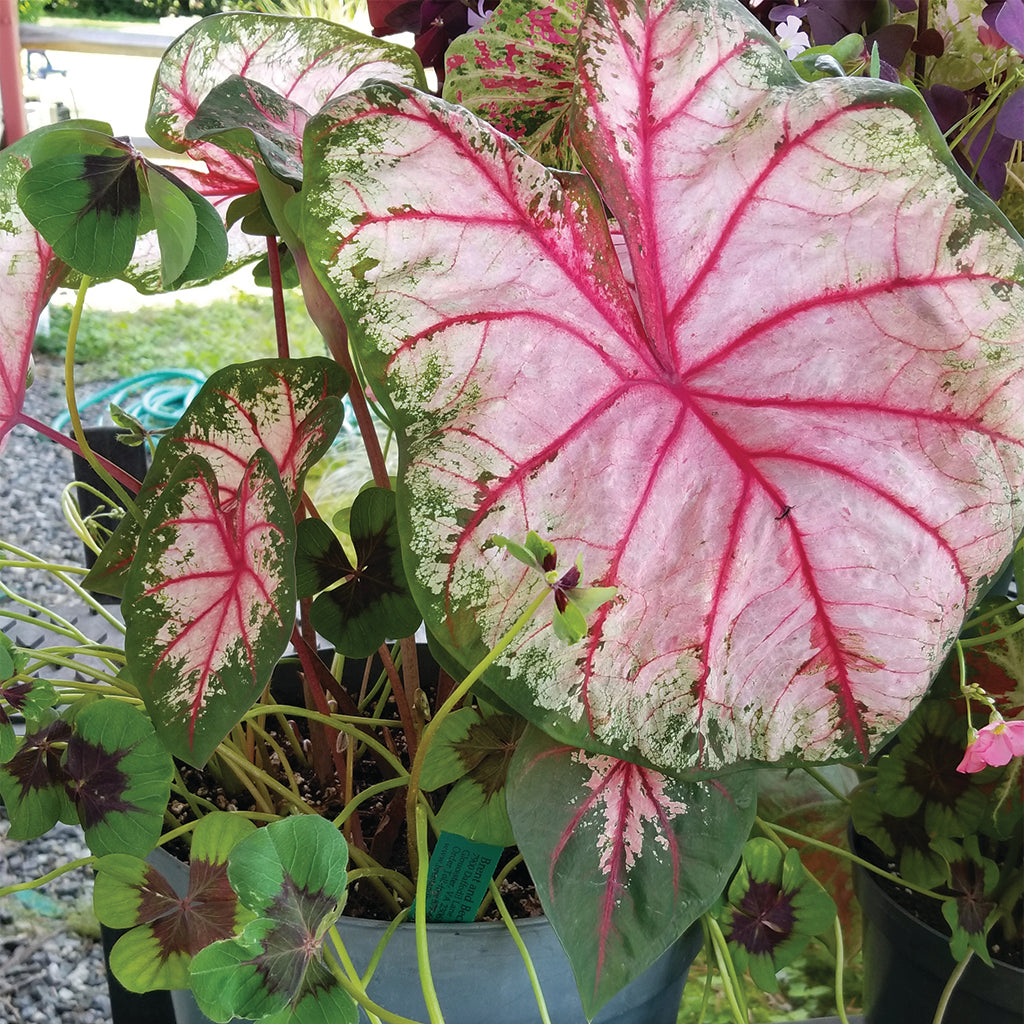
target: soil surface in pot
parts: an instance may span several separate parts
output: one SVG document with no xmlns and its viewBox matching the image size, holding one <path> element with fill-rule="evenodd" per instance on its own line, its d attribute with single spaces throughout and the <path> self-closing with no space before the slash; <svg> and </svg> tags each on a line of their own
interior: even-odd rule
<svg viewBox="0 0 1024 1024">
<path fill-rule="evenodd" d="M 896 884 L 881 876 L 873 875 L 872 879 L 888 896 L 914 917 L 947 937 L 951 930 L 942 913 L 941 901 L 928 897 Z M 989 952 L 993 958 L 1018 968 L 1024 968 L 1024 935 L 1021 928 L 1022 905 L 1019 901 L 1014 914 L 1017 925 L 1017 934 L 1008 938 L 997 925 L 989 935 Z M 899 874 L 897 863 L 868 838 L 857 834 L 853 834 L 855 852 L 869 862 L 893 874 Z M 942 889 L 937 892 L 952 895 L 952 889 Z"/>
<path fill-rule="evenodd" d="M 268 716 L 262 726 L 289 755 L 300 795 L 306 804 L 327 818 L 339 815 L 346 801 L 339 788 L 331 751 L 311 736 L 307 720 L 299 717 L 287 719 L 295 735 L 286 736 L 275 718 Z M 357 822 L 346 833 L 346 840 L 368 852 L 380 864 L 411 877 L 406 837 L 405 808 L 405 789 L 383 793 L 359 806 Z M 252 793 L 235 781 L 229 771 L 220 775 L 177 762 L 178 770 L 190 793 L 201 801 L 225 811 L 259 811 Z M 518 919 L 540 916 L 544 912 L 527 868 L 520 860 L 501 883 L 500 892 L 509 912 Z M 394 908 L 383 901 L 371 883 L 358 882 L 350 887 L 344 912 L 345 916 L 390 921 L 395 915 Z M 383 762 L 364 755 L 354 761 L 352 792 L 354 796 L 385 778 Z M 286 787 L 290 782 L 273 750 L 253 748 L 253 755 L 260 767 Z M 274 687 L 276 700 L 293 705 L 301 702 L 301 685 L 294 679 Z M 177 823 L 183 824 L 196 818 L 187 800 L 172 797 L 167 810 Z M 386 743 L 407 764 L 405 741 L 400 729 L 386 730 Z M 435 671 L 433 678 L 425 677 L 423 682 L 431 707 L 435 706 L 439 681 Z M 480 920 L 501 920 L 493 902 L 487 897 Z M 168 843 L 167 850 L 182 860 L 188 860 L 188 848 L 184 843 Z M 507 849 L 495 871 L 498 876 L 518 854 L 517 849 Z M 436 811 L 446 794 L 446 789 L 427 794 Z M 291 751 L 298 742 L 309 764 L 301 768 L 298 756 L 291 758 Z M 398 717 L 393 698 L 389 698 L 383 714 Z"/>
</svg>

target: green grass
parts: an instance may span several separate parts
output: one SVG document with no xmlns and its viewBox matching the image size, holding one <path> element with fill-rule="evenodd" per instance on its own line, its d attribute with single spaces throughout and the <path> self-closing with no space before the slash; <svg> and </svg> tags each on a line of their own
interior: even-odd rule
<svg viewBox="0 0 1024 1024">
<path fill-rule="evenodd" d="M 200 306 L 179 300 L 174 306 L 143 308 L 132 313 L 85 309 L 75 349 L 76 374 L 80 380 L 119 380 L 160 368 L 193 368 L 208 375 L 223 365 L 277 355 L 271 298 L 241 294 Z M 305 313 L 301 297 L 289 292 L 285 298 L 292 355 L 301 356 L 325 354 L 322 340 Z M 35 352 L 63 358 L 71 313 L 70 305 L 51 308 L 50 333 L 38 339 Z"/>
</svg>

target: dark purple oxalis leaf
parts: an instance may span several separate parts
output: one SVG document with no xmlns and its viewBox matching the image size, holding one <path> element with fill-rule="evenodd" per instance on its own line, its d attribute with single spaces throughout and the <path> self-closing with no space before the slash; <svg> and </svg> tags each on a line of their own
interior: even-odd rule
<svg viewBox="0 0 1024 1024">
<path fill-rule="evenodd" d="M 537 591 L 538 579 L 489 541 L 537 532 L 570 564 L 581 554 L 585 585 L 615 586 L 618 598 L 594 614 L 586 641 L 567 647 L 541 622 L 503 656 L 487 683 L 553 737 L 674 771 L 744 761 L 862 755 L 904 719 L 927 686 L 979 591 L 999 569 L 1024 524 L 1018 496 L 1024 477 L 1024 248 L 987 201 L 966 186 L 917 94 L 866 78 L 801 83 L 765 31 L 731 0 L 592 4 L 581 30 L 573 140 L 593 180 L 550 173 L 473 116 L 407 90 L 380 87 L 335 105 L 307 126 L 304 237 L 349 325 L 376 394 L 387 403 L 404 447 L 399 502 L 418 599 L 433 633 L 469 664 L 494 644 Z M 636 286 L 628 287 L 607 230 L 605 203 L 621 227 Z"/>
</svg>

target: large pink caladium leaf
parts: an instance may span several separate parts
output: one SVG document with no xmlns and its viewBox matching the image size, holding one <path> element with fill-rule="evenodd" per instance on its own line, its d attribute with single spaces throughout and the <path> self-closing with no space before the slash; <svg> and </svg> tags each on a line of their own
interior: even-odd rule
<svg viewBox="0 0 1024 1024">
<path fill-rule="evenodd" d="M 180 463 L 190 455 L 198 455 L 211 466 L 217 483 L 216 503 L 227 508 L 235 499 L 253 455 L 261 449 L 270 452 L 291 503 L 297 505 L 307 470 L 326 452 L 339 430 L 343 413 L 340 397 L 348 388 L 348 375 L 333 361 L 319 356 L 306 359 L 265 359 L 224 367 L 209 378 L 182 417 L 161 440 L 136 502 L 143 515 L 149 515 Z M 87 578 L 87 585 L 96 590 L 120 596 L 139 541 L 140 529 L 138 519 L 128 516 L 122 520 L 97 559 Z"/>
<path fill-rule="evenodd" d="M 258 187 L 252 166 L 253 159 L 265 159 L 282 177 L 301 176 L 301 137 L 307 118 L 330 100 L 376 79 L 422 86 L 424 76 L 417 56 L 405 47 L 368 37 L 345 26 L 312 17 L 290 18 L 238 11 L 204 18 L 175 41 L 163 56 L 156 81 L 146 130 L 160 145 L 206 163 L 207 171 L 189 182 L 206 196 L 227 197 L 254 192 Z M 201 122 L 195 122 L 203 107 Z"/>
<path fill-rule="evenodd" d="M 220 741 L 254 703 L 286 647 L 295 617 L 294 522 L 290 503 L 270 454 L 262 449 L 251 458 L 231 499 L 222 501 L 217 480 L 208 463 L 196 455 L 184 459 L 168 481 L 148 519 L 125 586 L 126 655 L 129 674 L 143 696 L 151 720 L 166 748 L 190 764 L 202 766 Z"/>
<path fill-rule="evenodd" d="M 679 781 L 636 764 L 554 743 L 537 729 L 527 729 L 508 770 L 507 805 L 516 840 L 527 861 L 545 911 L 561 939 L 574 970 L 585 1012 L 592 1017 L 604 1002 L 652 964 L 715 900 L 728 880 L 750 828 L 755 809 L 754 772 L 743 770 L 725 780 Z"/>
<path fill-rule="evenodd" d="M 474 116 L 412 92 L 382 86 L 340 103 L 307 126 L 304 233 L 325 283 L 348 318 L 363 366 L 402 435 L 400 514 L 418 597 L 431 630 L 468 665 L 496 642 L 543 582 L 490 541 L 496 535 L 521 541 L 530 529 L 555 544 L 566 567 L 582 557 L 585 586 L 616 586 L 617 600 L 593 613 L 589 637 L 568 647 L 542 621 L 503 655 L 487 682 L 511 704 L 559 740 L 673 771 L 745 761 L 862 755 L 904 718 L 925 689 L 983 584 L 998 570 L 1022 526 L 1019 492 L 1024 479 L 1024 250 L 988 201 L 965 186 L 918 96 L 899 87 L 855 78 L 802 83 L 766 32 L 731 0 L 592 3 L 581 32 L 574 140 L 593 179 L 550 173 Z M 624 282 L 601 204 L 618 220 L 635 276 L 635 292 Z"/>
</svg>

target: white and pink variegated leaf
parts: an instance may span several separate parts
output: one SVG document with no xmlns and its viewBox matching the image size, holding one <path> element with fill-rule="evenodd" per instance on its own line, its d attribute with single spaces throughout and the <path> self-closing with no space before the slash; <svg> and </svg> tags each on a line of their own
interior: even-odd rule
<svg viewBox="0 0 1024 1024">
<path fill-rule="evenodd" d="M 201 767 L 220 741 L 257 699 L 287 644 L 295 617 L 294 523 L 291 505 L 270 454 L 260 449 L 248 463 L 233 494 L 226 500 L 210 465 L 195 455 L 181 461 L 149 516 L 125 586 L 124 608 L 128 674 L 143 696 L 150 717 L 167 750 L 188 763 Z"/>
<path fill-rule="evenodd" d="M 183 459 L 197 454 L 213 469 L 218 504 L 227 508 L 235 501 L 253 455 L 261 449 L 270 453 L 292 506 L 297 506 L 307 470 L 328 450 L 340 427 L 343 414 L 341 398 L 349 386 L 348 374 L 333 361 L 319 356 L 303 359 L 268 359 L 227 366 L 210 377 L 179 421 L 161 440 L 136 502 L 144 517 L 149 515 Z M 135 517 L 125 516 L 104 547 L 85 581 L 92 589 L 120 596 L 139 542 L 140 528 Z"/>
<path fill-rule="evenodd" d="M 375 79 L 421 86 L 424 73 L 416 55 L 406 47 L 368 37 L 346 26 L 310 17 L 296 18 L 236 11 L 204 18 L 180 36 L 163 56 L 154 89 L 146 130 L 160 145 L 206 164 L 206 172 L 187 175 L 188 183 L 210 199 L 224 199 L 257 191 L 258 185 L 252 166 L 254 151 L 237 140 L 198 141 L 189 130 L 208 95 L 235 75 L 257 88 L 264 87 L 276 95 L 276 101 L 265 105 L 256 94 L 245 114 L 247 121 L 260 116 L 301 168 L 301 139 L 306 120 L 326 103 Z M 231 129 L 230 118 L 220 127 Z"/>
<path fill-rule="evenodd" d="M 744 769 L 722 780 L 680 781 L 635 764 L 556 743 L 534 728 L 528 728 L 510 765 L 506 800 L 517 843 L 535 880 L 544 910 L 560 937 L 575 973 L 585 1012 L 591 1017 L 609 998 L 658 959 L 711 904 L 725 886 L 749 832 L 756 805 L 754 772 Z"/>
<path fill-rule="evenodd" d="M 591 2 L 581 33 L 573 138 L 592 179 L 550 173 L 473 115 L 408 90 L 380 87 L 338 103 L 307 126 L 303 232 L 324 282 L 345 315 L 374 393 L 388 406 L 402 445 L 399 511 L 418 600 L 433 634 L 468 665 L 492 647 L 536 593 L 539 579 L 490 541 L 496 535 L 522 542 L 531 529 L 556 546 L 562 565 L 583 558 L 583 585 L 617 587 L 617 600 L 594 613 L 588 638 L 568 647 L 541 620 L 509 649 L 484 681 L 552 737 L 675 773 L 742 762 L 863 756 L 905 718 L 925 690 L 981 589 L 998 573 L 1024 523 L 1024 247 L 991 204 L 965 184 L 918 95 L 864 78 L 803 83 L 763 28 L 733 0 Z M 608 231 L 604 203 L 621 229 L 635 281 L 627 285 Z"/>
</svg>

